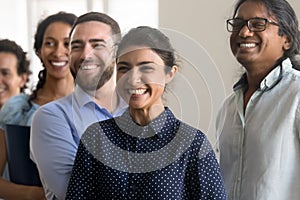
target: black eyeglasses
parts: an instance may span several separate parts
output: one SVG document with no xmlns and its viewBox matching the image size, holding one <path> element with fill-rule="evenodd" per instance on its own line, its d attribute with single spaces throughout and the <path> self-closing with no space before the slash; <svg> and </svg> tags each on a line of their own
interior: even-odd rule
<svg viewBox="0 0 300 200">
<path fill-rule="evenodd" d="M 251 18 L 247 20 L 245 20 L 237 18 L 232 18 L 234 19 L 229 19 L 225 22 L 227 22 L 227 30 L 230 32 L 239 32 L 246 24 L 248 28 L 248 29 L 253 32 L 260 32 L 265 30 L 268 23 L 269 24 L 270 24 L 278 26 L 280 25 L 268 19 L 262 18 Z"/>
</svg>

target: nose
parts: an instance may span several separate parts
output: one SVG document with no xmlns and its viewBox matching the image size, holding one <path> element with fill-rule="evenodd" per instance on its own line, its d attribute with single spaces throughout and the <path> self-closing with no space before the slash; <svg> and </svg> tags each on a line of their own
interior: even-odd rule
<svg viewBox="0 0 300 200">
<path fill-rule="evenodd" d="M 88 44 L 84 45 L 84 46 L 81 53 L 80 57 L 83 61 L 84 60 L 91 57 L 91 56 L 93 52 L 93 48 Z"/>
<path fill-rule="evenodd" d="M 134 68 L 130 70 L 127 74 L 127 79 L 129 84 L 133 86 L 138 85 L 141 83 L 142 75 L 142 73 L 137 69 Z"/>
<path fill-rule="evenodd" d="M 249 28 L 246 23 L 241 29 L 239 32 L 239 36 L 243 38 L 245 38 L 253 35 L 254 32 L 252 30 L 251 32 Z"/>
<path fill-rule="evenodd" d="M 68 55 L 68 51 L 69 51 L 67 46 L 64 46 L 66 45 L 62 42 L 60 42 L 55 49 L 54 54 L 56 57 L 60 57 L 63 56 Z"/>
</svg>

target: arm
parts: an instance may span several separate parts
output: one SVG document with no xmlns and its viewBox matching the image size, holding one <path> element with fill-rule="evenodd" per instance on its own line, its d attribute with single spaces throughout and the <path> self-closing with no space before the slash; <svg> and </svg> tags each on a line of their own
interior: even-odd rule
<svg viewBox="0 0 300 200">
<path fill-rule="evenodd" d="M 227 114 L 226 110 L 227 104 L 226 99 L 222 104 L 220 108 L 217 113 L 216 121 L 215 126 L 215 131 L 216 145 L 216 149 L 217 157 L 219 160 L 220 156 L 220 145 L 219 141 L 220 141 L 221 134 L 223 130 L 226 118 L 226 114 Z"/>
<path fill-rule="evenodd" d="M 199 162 L 198 163 L 198 174 L 201 194 L 206 194 L 206 198 L 211 199 L 213 199 L 226 200 L 227 198 L 222 176 L 221 175 L 220 168 L 210 143 L 204 135 L 204 139 L 199 150 L 198 155 Z"/>
<path fill-rule="evenodd" d="M 102 199 L 96 195 L 98 195 L 97 190 L 97 184 L 94 180 L 98 180 L 97 176 L 97 172 L 94 173 L 94 170 L 99 170 L 99 169 L 96 165 L 97 162 L 94 161 L 94 158 L 85 147 L 85 146 L 81 141 L 80 143 L 74 164 L 74 165 L 69 183 L 66 198 L 66 200 L 87 199 L 93 198 Z"/>
<path fill-rule="evenodd" d="M 7 199 L 29 200 L 39 200 L 44 199 L 45 196 L 44 191 L 42 187 L 30 186 L 15 184 L 1 177 L 0 180 L 0 197 Z M 0 173 L 2 174 L 4 170 L 7 161 L 6 152 L 6 146 L 4 130 L 0 129 Z"/>
<path fill-rule="evenodd" d="M 67 117 L 73 113 L 68 113 L 60 107 L 53 104 L 49 104 L 38 109 L 34 116 L 32 123 L 30 144 L 32 159 L 36 163 L 44 186 L 46 191 L 46 197 L 50 193 L 54 194 L 59 199 L 64 199 L 68 182 L 71 172 L 77 149 L 77 145 L 74 139 L 74 131 L 71 126 L 69 118 Z"/>
</svg>

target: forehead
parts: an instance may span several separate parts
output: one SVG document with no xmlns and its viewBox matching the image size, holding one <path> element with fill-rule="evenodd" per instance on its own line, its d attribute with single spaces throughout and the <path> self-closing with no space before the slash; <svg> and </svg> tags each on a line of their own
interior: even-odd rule
<svg viewBox="0 0 300 200">
<path fill-rule="evenodd" d="M 0 52 L 0 68 L 8 68 L 12 66 L 16 66 L 17 64 L 17 58 L 15 54 L 7 52 Z"/>
<path fill-rule="evenodd" d="M 164 62 L 161 58 L 156 52 L 151 49 L 147 47 L 130 47 L 125 50 L 123 54 L 122 53 L 118 59 L 118 62 L 126 62 L 132 64 L 137 64 L 145 62 L 154 62 L 154 63 L 163 65 L 164 63 Z"/>
<path fill-rule="evenodd" d="M 88 22 L 84 22 L 77 25 L 76 26 L 73 31 L 70 39 L 73 40 L 83 40 L 83 41 L 91 39 L 102 39 L 107 40 L 111 38 L 112 36 L 112 34 L 111 27 L 107 24 L 101 22 L 95 21 L 90 21 Z"/>
<path fill-rule="evenodd" d="M 243 18 L 243 19 L 247 19 L 255 17 L 267 18 L 270 16 L 269 12 L 266 7 L 262 2 L 252 1 L 245 1 L 245 2 L 241 4 L 239 8 L 237 10 L 236 17 Z"/>
<path fill-rule="evenodd" d="M 53 22 L 55 23 L 51 23 L 46 29 L 44 34 L 44 38 L 45 38 L 49 37 L 58 39 L 63 38 L 69 37 L 68 36 L 71 29 L 71 26 L 68 24 L 61 22 Z"/>
</svg>

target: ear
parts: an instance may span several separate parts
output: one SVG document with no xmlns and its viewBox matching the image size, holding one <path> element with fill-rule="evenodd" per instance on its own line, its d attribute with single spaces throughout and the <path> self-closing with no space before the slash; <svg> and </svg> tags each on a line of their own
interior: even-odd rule
<svg viewBox="0 0 300 200">
<path fill-rule="evenodd" d="M 283 50 L 285 51 L 289 50 L 291 47 L 291 41 L 289 37 L 285 36 L 284 35 L 284 39 Z"/>
<path fill-rule="evenodd" d="M 169 71 L 167 75 L 166 73 L 166 83 L 168 83 L 172 81 L 174 77 L 178 70 L 178 66 L 174 65 L 173 64 L 171 71 L 170 69 L 170 73 Z"/>
<path fill-rule="evenodd" d="M 29 75 L 27 73 L 23 73 L 25 74 L 20 75 L 20 79 L 21 77 L 19 85 L 20 88 L 24 87 L 27 82 L 28 78 Z"/>
</svg>

